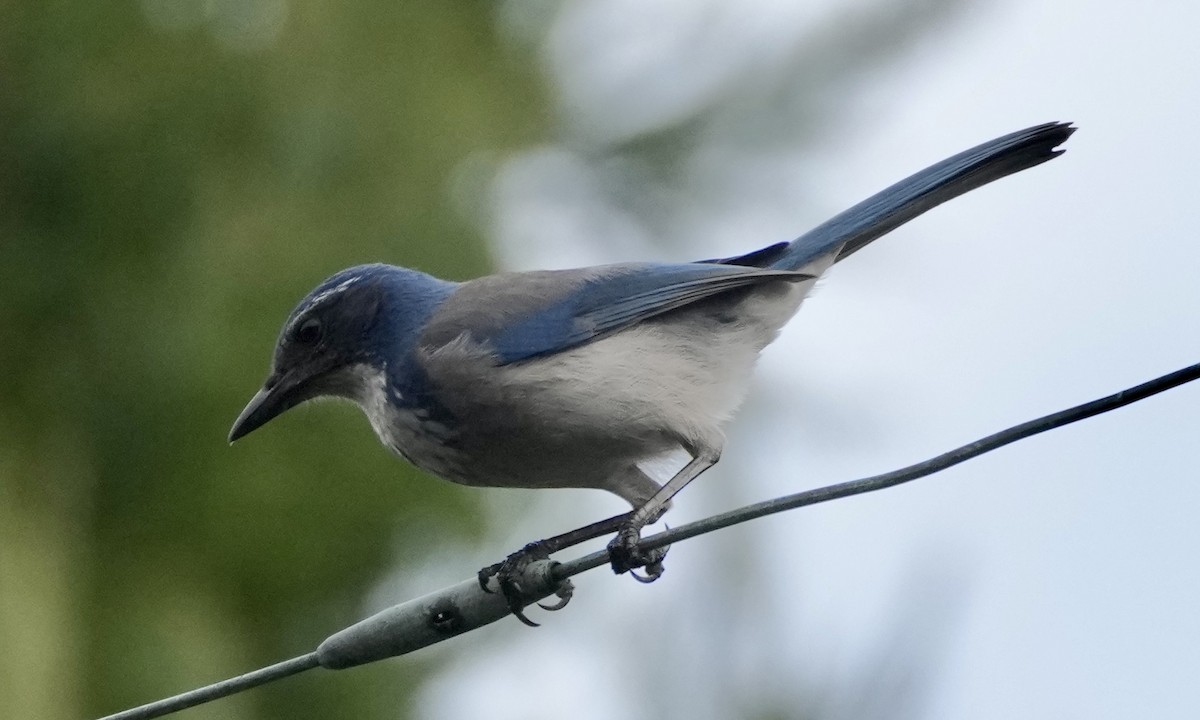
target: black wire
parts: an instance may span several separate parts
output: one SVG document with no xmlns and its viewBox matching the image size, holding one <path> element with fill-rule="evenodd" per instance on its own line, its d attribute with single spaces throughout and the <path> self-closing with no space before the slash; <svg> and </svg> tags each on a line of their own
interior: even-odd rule
<svg viewBox="0 0 1200 720">
<path fill-rule="evenodd" d="M 146 720 L 159 717 L 230 695 L 263 684 L 307 670 L 318 666 L 317 654 L 313 652 L 200 688 L 144 705 L 101 718 L 100 720 Z"/>
</svg>

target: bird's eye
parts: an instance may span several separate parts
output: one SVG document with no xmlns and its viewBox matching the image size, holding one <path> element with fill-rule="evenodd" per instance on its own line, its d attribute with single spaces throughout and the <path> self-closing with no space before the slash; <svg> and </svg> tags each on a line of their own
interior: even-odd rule
<svg viewBox="0 0 1200 720">
<path fill-rule="evenodd" d="M 312 317 L 305 320 L 298 326 L 294 332 L 294 340 L 299 343 L 306 345 L 312 345 L 317 343 L 321 338 L 323 333 L 322 324 L 318 318 Z"/>
</svg>

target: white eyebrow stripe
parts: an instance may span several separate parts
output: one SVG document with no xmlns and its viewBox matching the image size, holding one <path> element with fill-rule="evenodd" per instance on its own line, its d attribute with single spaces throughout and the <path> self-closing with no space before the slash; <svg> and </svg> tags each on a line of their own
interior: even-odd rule
<svg viewBox="0 0 1200 720">
<path fill-rule="evenodd" d="M 332 288 L 327 290 L 312 298 L 308 304 L 310 308 L 324 301 L 333 296 L 343 292 L 351 285 L 363 279 L 361 275 L 355 275 L 348 278 Z"/>
<path fill-rule="evenodd" d="M 311 309 L 326 301 L 330 298 L 346 291 L 351 285 L 362 280 L 363 275 L 354 275 L 341 282 L 337 285 L 316 295 L 306 304 L 305 311 L 295 318 L 287 327 L 286 332 L 290 334 L 298 324 L 308 317 Z"/>
</svg>

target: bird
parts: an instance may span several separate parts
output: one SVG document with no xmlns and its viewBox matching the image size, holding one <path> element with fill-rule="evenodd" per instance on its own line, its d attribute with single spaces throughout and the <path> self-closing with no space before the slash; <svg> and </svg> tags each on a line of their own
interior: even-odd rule
<svg viewBox="0 0 1200 720">
<path fill-rule="evenodd" d="M 268 377 L 234 422 L 228 440 L 234 442 L 293 407 L 328 395 L 357 403 L 384 447 L 429 473 L 468 486 L 523 488 L 591 488 L 611 492 L 631 504 L 632 512 L 620 517 L 609 550 L 615 572 L 644 568 L 650 581 L 662 573 L 662 553 L 642 552 L 637 546 L 642 528 L 666 511 L 674 494 L 719 461 L 725 442 L 724 429 L 747 394 L 755 360 L 796 312 L 818 278 L 835 265 L 892 230 L 940 204 L 993 181 L 1051 160 L 1076 129 L 1071 123 L 1050 122 L 1007 134 L 945 159 L 885 189 L 796 238 L 738 256 L 684 263 L 629 262 L 572 269 L 498 273 L 462 282 L 447 281 L 413 269 L 383 264 L 357 265 L 333 274 L 305 296 L 287 317 L 276 343 Z M 642 468 L 647 461 L 682 450 L 689 460 L 662 485 Z"/>
</svg>

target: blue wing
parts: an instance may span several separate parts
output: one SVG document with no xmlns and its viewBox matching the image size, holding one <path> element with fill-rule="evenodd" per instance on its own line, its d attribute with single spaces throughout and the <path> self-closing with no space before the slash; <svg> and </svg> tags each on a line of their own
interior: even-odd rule
<svg viewBox="0 0 1200 720">
<path fill-rule="evenodd" d="M 995 180 L 1048 161 L 1062 152 L 1057 149 L 1075 130 L 1067 123 L 1047 123 L 1003 136 L 930 166 L 838 215 L 789 243 L 780 243 L 737 257 L 674 265 L 631 264 L 576 270 L 495 275 L 461 284 L 431 318 L 422 336 L 425 343 L 436 346 L 466 334 L 490 348 L 500 363 L 507 364 L 568 349 L 658 315 L 728 291 L 774 280 L 798 281 L 811 278 L 797 269 L 833 252 L 839 261 L 881 236 L 939 204 Z"/>
<path fill-rule="evenodd" d="M 441 343 L 465 333 L 489 347 L 502 365 L 566 350 L 653 317 L 732 290 L 779 280 L 797 282 L 813 277 L 796 271 L 753 268 L 733 265 L 691 264 L 626 264 L 579 270 L 508 274 L 464 283 L 434 316 L 425 335 L 426 342 Z"/>
</svg>

